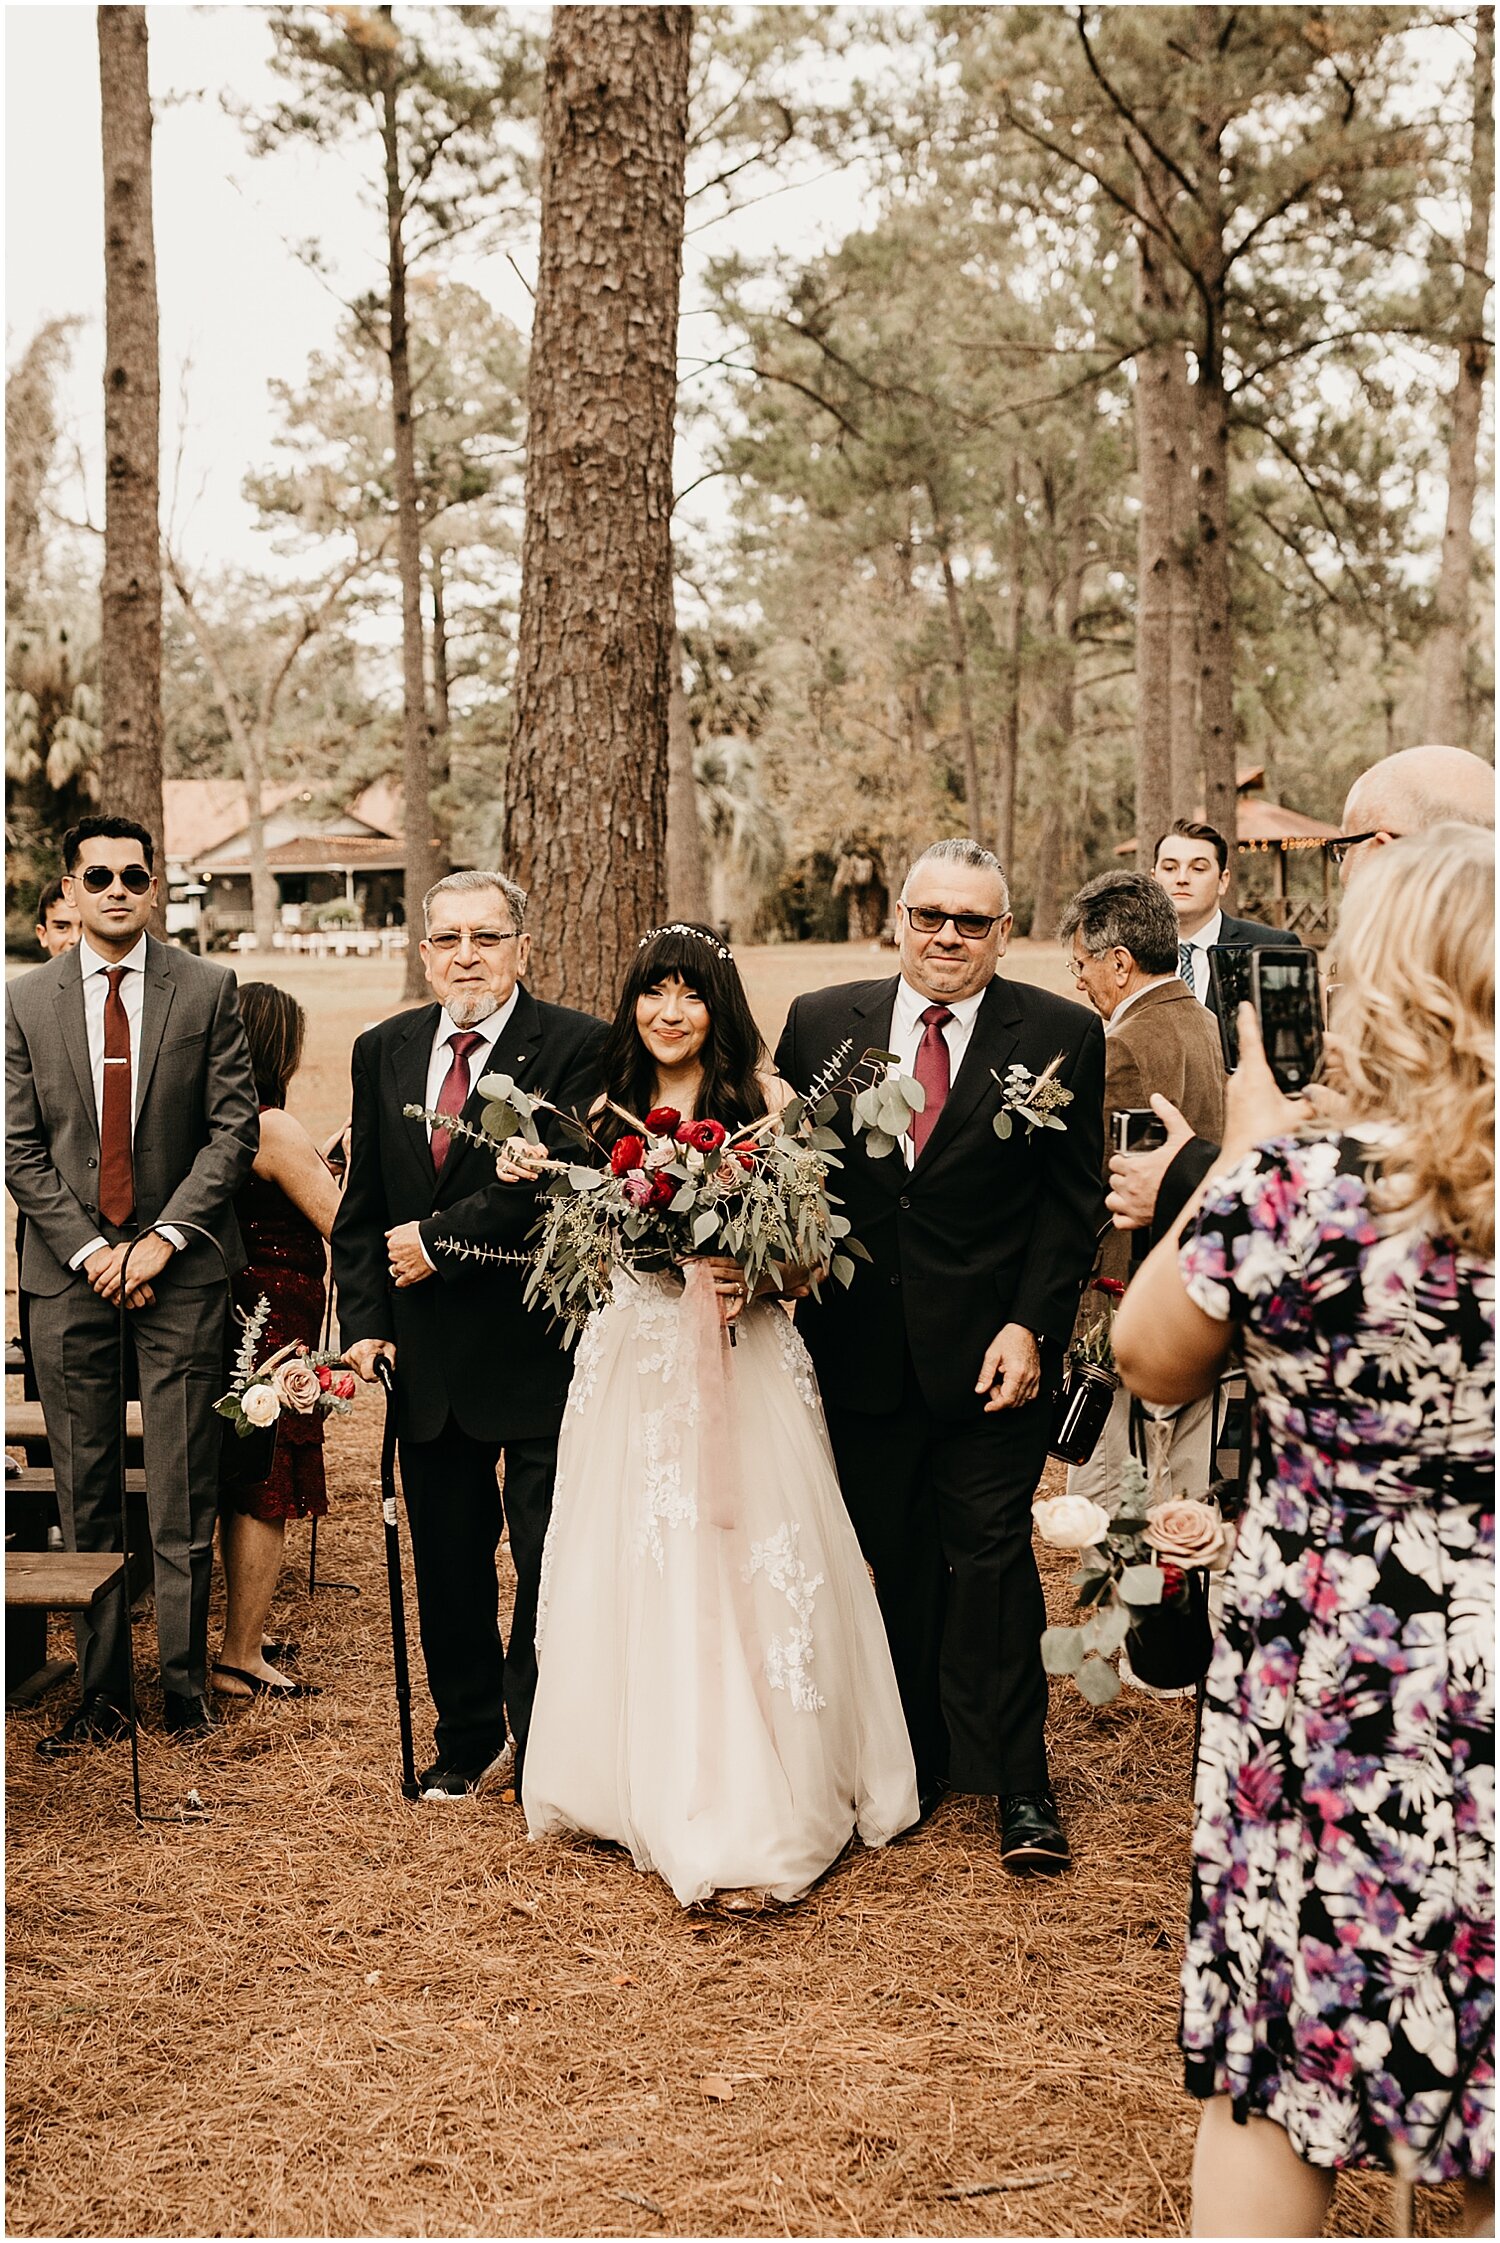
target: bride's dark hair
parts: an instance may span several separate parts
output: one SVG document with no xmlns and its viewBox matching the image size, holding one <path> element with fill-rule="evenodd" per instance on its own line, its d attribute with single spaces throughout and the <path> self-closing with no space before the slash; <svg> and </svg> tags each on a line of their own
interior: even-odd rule
<svg viewBox="0 0 1500 2243">
<path fill-rule="evenodd" d="M 654 931 L 636 952 L 601 1056 L 601 1071 L 609 1098 L 642 1120 L 654 1101 L 656 1066 L 636 1027 L 637 999 L 676 977 L 699 997 L 709 1012 L 709 1031 L 700 1056 L 703 1076 L 696 1105 L 696 1118 L 713 1118 L 733 1130 L 758 1118 L 766 1104 L 761 1074 L 768 1062 L 766 1047 L 751 1012 L 739 973 L 716 933 L 698 924 L 684 922 Z M 617 1116 L 606 1112 L 594 1126 L 603 1141 L 612 1142 L 627 1126 Z"/>
</svg>

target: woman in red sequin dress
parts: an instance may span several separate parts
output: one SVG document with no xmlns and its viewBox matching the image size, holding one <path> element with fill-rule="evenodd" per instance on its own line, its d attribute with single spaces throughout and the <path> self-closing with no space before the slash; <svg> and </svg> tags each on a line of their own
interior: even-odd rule
<svg viewBox="0 0 1500 2243">
<path fill-rule="evenodd" d="M 338 1207 L 338 1191 L 330 1170 L 303 1126 L 284 1111 L 287 1090 L 302 1057 L 307 1016 L 291 995 L 267 983 L 242 987 L 240 999 L 260 1104 L 260 1150 L 235 1206 L 249 1260 L 234 1284 L 236 1305 L 249 1314 L 264 1295 L 271 1311 L 258 1353 L 263 1356 L 297 1339 L 316 1349 L 323 1325 L 327 1282 L 325 1245 Z M 223 1641 L 213 1672 L 214 1688 L 226 1696 L 303 1696 L 313 1688 L 287 1678 L 263 1656 L 263 1630 L 279 1575 L 287 1520 L 326 1514 L 322 1419 L 283 1411 L 277 1425 L 275 1460 L 268 1476 L 251 1482 L 234 1476 L 236 1443 L 226 1441 L 221 1472 L 220 1537 L 228 1600 Z"/>
</svg>

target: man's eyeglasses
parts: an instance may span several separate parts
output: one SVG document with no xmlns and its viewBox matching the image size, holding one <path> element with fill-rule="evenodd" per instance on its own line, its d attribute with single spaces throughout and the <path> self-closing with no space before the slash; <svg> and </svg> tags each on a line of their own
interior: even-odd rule
<svg viewBox="0 0 1500 2243">
<path fill-rule="evenodd" d="M 950 922 L 961 939 L 972 942 L 984 940 L 1005 914 L 988 915 L 974 912 L 948 912 L 939 908 L 906 904 L 904 908 L 908 922 L 914 930 L 926 934 L 937 934 Z"/>
<path fill-rule="evenodd" d="M 74 876 L 90 894 L 104 894 L 117 880 L 130 892 L 138 896 L 147 893 L 152 883 L 153 874 L 143 864 L 132 864 L 118 870 L 105 865 L 89 865 Z"/>
<path fill-rule="evenodd" d="M 483 955 L 495 954 L 507 943 L 518 939 L 516 932 L 483 929 L 473 932 L 466 930 L 461 932 L 443 931 L 426 936 L 428 948 L 440 956 L 455 955 L 464 940 L 468 940 L 476 951 Z"/>
<path fill-rule="evenodd" d="M 1341 835 L 1325 843 L 1334 864 L 1341 864 L 1347 855 L 1354 847 L 1378 838 L 1382 833 L 1389 839 L 1398 839 L 1404 837 L 1388 829 L 1375 829 L 1352 835 Z"/>
</svg>

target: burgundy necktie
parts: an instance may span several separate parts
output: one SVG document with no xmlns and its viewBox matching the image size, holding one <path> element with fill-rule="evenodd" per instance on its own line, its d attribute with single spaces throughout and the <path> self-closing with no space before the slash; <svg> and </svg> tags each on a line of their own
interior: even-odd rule
<svg viewBox="0 0 1500 2243">
<path fill-rule="evenodd" d="M 470 1091 L 469 1056 L 485 1039 L 473 1032 L 458 1032 L 450 1037 L 451 1063 L 436 1100 L 437 1111 L 457 1117 L 461 1115 Z M 431 1134 L 431 1151 L 435 1171 L 440 1174 L 450 1148 L 452 1132 L 445 1126 L 434 1123 Z"/>
<path fill-rule="evenodd" d="M 915 1062 L 915 1076 L 926 1092 L 926 1106 L 912 1121 L 913 1158 L 919 1158 L 946 1100 L 950 1087 L 951 1059 L 943 1031 L 955 1014 L 943 1005 L 929 1005 L 920 1015 L 924 1031 Z"/>
<path fill-rule="evenodd" d="M 104 1011 L 104 1052 L 99 1205 L 101 1217 L 118 1226 L 128 1222 L 134 1207 L 132 1139 L 132 1077 L 129 1025 L 120 986 L 126 967 L 116 966 L 106 969 L 107 988 Z"/>
</svg>

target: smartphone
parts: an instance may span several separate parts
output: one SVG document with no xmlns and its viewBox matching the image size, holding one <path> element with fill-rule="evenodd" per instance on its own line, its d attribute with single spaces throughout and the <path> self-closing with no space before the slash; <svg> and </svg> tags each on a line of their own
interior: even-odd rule
<svg viewBox="0 0 1500 2243">
<path fill-rule="evenodd" d="M 1161 1146 L 1166 1140 L 1166 1127 L 1152 1109 L 1119 1109 L 1111 1116 L 1112 1151 L 1121 1154 L 1142 1152 Z"/>
<path fill-rule="evenodd" d="M 1239 1065 L 1237 1006 L 1248 1000 L 1256 1009 L 1268 1062 L 1277 1085 L 1290 1096 L 1305 1090 L 1315 1078 L 1323 1056 L 1322 1017 L 1317 954 L 1309 949 L 1286 946 L 1212 946 L 1209 955 L 1211 985 L 1217 1001 L 1222 1052 L 1227 1070 L 1232 1073 Z"/>
</svg>

